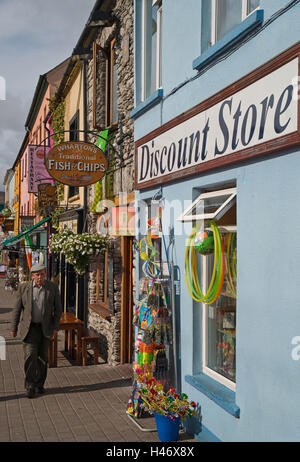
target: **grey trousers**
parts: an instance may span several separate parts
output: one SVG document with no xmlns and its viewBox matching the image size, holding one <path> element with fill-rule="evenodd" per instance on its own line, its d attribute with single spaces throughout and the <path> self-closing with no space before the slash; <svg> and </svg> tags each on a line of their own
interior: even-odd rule
<svg viewBox="0 0 300 462">
<path fill-rule="evenodd" d="M 43 335 L 42 328 L 40 325 L 31 324 L 29 331 L 23 342 L 24 354 L 25 387 L 27 389 L 30 387 L 41 387 L 44 385 L 47 375 L 48 355 L 48 351 L 50 340 Z"/>
</svg>

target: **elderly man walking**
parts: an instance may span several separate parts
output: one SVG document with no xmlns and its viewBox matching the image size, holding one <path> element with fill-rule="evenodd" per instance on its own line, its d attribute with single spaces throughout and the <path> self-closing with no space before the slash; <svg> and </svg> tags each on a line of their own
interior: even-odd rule
<svg viewBox="0 0 300 462">
<path fill-rule="evenodd" d="M 28 398 L 33 398 L 36 391 L 40 394 L 45 392 L 44 385 L 47 376 L 48 354 L 50 339 L 58 330 L 62 310 L 58 286 L 53 282 L 46 280 L 46 267 L 41 264 L 36 264 L 31 269 L 32 280 L 20 285 L 17 296 L 16 304 L 12 314 L 11 333 L 11 337 L 16 337 L 19 325 L 20 329 L 20 336 L 23 341 L 24 353 L 25 386 Z"/>
</svg>

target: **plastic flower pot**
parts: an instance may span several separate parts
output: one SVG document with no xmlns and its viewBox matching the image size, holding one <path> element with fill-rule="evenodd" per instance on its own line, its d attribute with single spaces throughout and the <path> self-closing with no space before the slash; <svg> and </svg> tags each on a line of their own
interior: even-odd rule
<svg viewBox="0 0 300 462">
<path fill-rule="evenodd" d="M 170 418 L 166 416 L 158 414 L 154 414 L 155 419 L 157 428 L 158 434 L 160 441 L 164 442 L 177 441 L 179 436 L 180 418 L 181 417 L 176 417 L 174 421 Z"/>
</svg>

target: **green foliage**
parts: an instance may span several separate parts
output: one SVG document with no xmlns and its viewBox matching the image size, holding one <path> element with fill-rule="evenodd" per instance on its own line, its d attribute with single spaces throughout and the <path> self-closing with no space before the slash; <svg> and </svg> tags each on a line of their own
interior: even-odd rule
<svg viewBox="0 0 300 462">
<path fill-rule="evenodd" d="M 110 144 L 114 143 L 113 142 L 114 138 L 114 134 L 111 134 L 108 138 L 109 143 L 111 143 L 107 145 L 107 154 L 109 166 L 105 176 L 105 198 L 108 199 L 112 199 L 114 196 L 114 177 L 115 157 L 114 152 L 112 148 L 110 148 Z"/>
<path fill-rule="evenodd" d="M 52 128 L 54 133 L 53 138 L 54 146 L 64 142 L 65 116 L 65 100 L 54 97 L 49 99 L 49 109 L 52 113 Z M 56 207 L 50 214 L 52 221 L 52 226 L 58 230 L 59 224 L 59 217 L 64 210 L 60 207 Z M 64 185 L 60 183 L 56 185 L 57 189 L 57 195 L 58 205 L 64 198 Z"/>
<path fill-rule="evenodd" d="M 51 220 L 52 226 L 56 229 L 60 228 L 59 227 L 59 219 L 60 215 L 64 212 L 64 208 L 61 208 L 58 206 L 51 212 L 50 217 L 51 215 Z"/>
<path fill-rule="evenodd" d="M 59 100 L 58 101 L 56 97 L 49 99 L 49 108 L 53 115 L 52 118 L 52 128 L 54 132 L 54 133 L 61 132 L 63 133 L 58 134 L 53 136 L 54 146 L 55 146 L 63 142 L 64 142 L 64 133 L 62 131 L 65 129 L 65 100 L 63 99 Z"/>
</svg>

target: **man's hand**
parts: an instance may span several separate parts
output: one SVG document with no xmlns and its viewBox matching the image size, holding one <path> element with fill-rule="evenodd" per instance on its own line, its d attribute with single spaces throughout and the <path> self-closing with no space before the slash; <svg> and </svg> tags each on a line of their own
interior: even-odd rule
<svg viewBox="0 0 300 462">
<path fill-rule="evenodd" d="M 13 338 L 17 336 L 17 332 L 10 332 L 11 337 L 13 337 Z"/>
<path fill-rule="evenodd" d="M 52 337 L 55 337 L 53 336 L 57 335 L 58 331 L 56 330 L 54 330 L 53 333 Z"/>
</svg>

